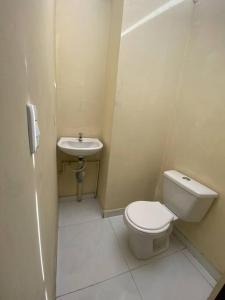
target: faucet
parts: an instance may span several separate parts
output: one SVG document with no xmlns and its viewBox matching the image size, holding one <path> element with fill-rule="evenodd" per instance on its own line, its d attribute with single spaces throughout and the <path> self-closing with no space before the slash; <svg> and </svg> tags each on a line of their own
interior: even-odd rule
<svg viewBox="0 0 225 300">
<path fill-rule="evenodd" d="M 77 135 L 80 136 L 78 138 L 79 142 L 82 142 L 83 140 L 83 134 L 81 132 Z"/>
</svg>

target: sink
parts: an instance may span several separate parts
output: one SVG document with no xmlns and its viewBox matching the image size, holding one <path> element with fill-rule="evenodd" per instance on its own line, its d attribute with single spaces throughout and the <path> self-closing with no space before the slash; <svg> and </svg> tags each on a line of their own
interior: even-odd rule
<svg viewBox="0 0 225 300">
<path fill-rule="evenodd" d="M 82 142 L 81 140 L 80 142 L 78 138 L 68 137 L 61 137 L 58 142 L 57 144 L 60 150 L 65 153 L 71 155 L 79 157 L 84 157 L 95 154 L 100 151 L 103 147 L 103 145 L 100 140 L 99 140 L 95 138 L 82 138 Z"/>
</svg>

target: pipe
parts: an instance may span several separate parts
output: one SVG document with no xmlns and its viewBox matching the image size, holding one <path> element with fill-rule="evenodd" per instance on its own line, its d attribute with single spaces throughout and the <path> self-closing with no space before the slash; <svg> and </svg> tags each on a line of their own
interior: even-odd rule
<svg viewBox="0 0 225 300">
<path fill-rule="evenodd" d="M 87 163 L 97 163 L 98 165 L 97 176 L 96 181 L 96 185 L 94 194 L 96 199 L 97 195 L 99 183 L 100 167 L 100 159 L 87 159 L 89 160 L 85 160 L 85 164 L 82 169 L 79 167 L 76 169 L 72 170 L 73 173 L 75 173 L 76 179 L 77 181 L 77 177 L 76 173 L 80 171 L 84 171 L 87 165 Z M 79 163 L 79 159 L 76 159 L 72 160 L 62 160 L 60 163 L 60 167 L 58 171 L 59 174 L 63 173 L 64 171 L 65 166 L 67 165 L 71 166 L 71 164 L 76 163 L 80 164 Z M 77 191 L 83 187 L 77 184 Z M 82 194 L 82 190 L 80 190 L 81 196 Z"/>
<path fill-rule="evenodd" d="M 84 171 L 86 167 L 86 162 L 84 158 L 79 158 L 78 163 L 79 166 L 78 169 L 73 170 L 73 171 L 75 174 L 77 182 L 77 201 L 82 201 L 83 187 L 83 183 L 85 175 L 85 173 Z"/>
</svg>

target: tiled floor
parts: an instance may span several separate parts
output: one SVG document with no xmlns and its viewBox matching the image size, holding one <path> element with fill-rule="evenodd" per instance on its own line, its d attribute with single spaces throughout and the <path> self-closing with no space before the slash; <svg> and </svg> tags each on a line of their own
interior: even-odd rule
<svg viewBox="0 0 225 300">
<path fill-rule="evenodd" d="M 128 248 L 126 229 L 121 216 L 114 217 L 106 219 L 102 219 L 96 199 L 85 199 L 81 203 L 74 201 L 69 201 L 60 204 L 59 223 L 58 254 L 57 279 L 57 300 L 152 300 L 206 300 L 211 291 L 215 281 L 207 272 L 193 257 L 187 249 L 174 237 L 172 237 L 169 249 L 164 253 L 145 261 L 135 259 Z"/>
</svg>

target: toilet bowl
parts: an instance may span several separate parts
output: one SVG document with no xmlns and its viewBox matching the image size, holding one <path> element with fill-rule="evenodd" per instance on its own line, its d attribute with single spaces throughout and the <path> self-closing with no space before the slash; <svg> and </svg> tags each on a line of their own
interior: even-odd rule
<svg viewBox="0 0 225 300">
<path fill-rule="evenodd" d="M 124 221 L 127 226 L 128 230 L 129 244 L 131 250 L 135 256 L 139 259 L 147 259 L 152 256 L 156 255 L 166 250 L 169 246 L 169 238 L 172 231 L 173 221 L 177 219 L 177 216 L 167 209 L 164 205 L 159 202 L 141 201 L 136 201 L 127 206 L 124 213 Z"/>
<path fill-rule="evenodd" d="M 209 209 L 213 201 L 218 195 L 216 192 L 183 174 L 175 170 L 170 170 L 163 173 L 163 204 L 156 201 L 135 201 L 127 206 L 124 212 L 124 222 L 128 230 L 128 237 L 130 249 L 138 259 L 147 259 L 164 251 L 169 247 L 169 240 L 172 230 L 174 221 L 178 219 L 189 222 L 200 222 Z"/>
</svg>

